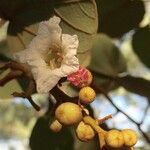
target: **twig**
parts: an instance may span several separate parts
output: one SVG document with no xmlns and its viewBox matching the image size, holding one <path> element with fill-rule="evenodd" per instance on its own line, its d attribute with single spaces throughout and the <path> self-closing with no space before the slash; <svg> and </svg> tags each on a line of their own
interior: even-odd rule
<svg viewBox="0 0 150 150">
<path fill-rule="evenodd" d="M 12 95 L 15 97 L 19 97 L 26 98 L 37 111 L 40 111 L 40 107 L 33 101 L 31 96 L 25 95 L 27 94 L 23 92 L 23 93 L 14 92 Z"/>
<path fill-rule="evenodd" d="M 140 124 L 144 124 L 143 123 L 145 119 L 145 117 L 147 113 L 149 108 L 149 104 L 148 104 L 144 111 L 143 117 L 140 123 Z"/>
<path fill-rule="evenodd" d="M 146 133 L 142 131 L 141 126 L 139 125 L 137 125 L 139 130 L 140 131 L 147 142 L 150 143 L 150 139 Z"/>
<path fill-rule="evenodd" d="M 23 72 L 28 78 L 32 78 L 32 74 L 30 72 L 28 68 L 25 64 L 14 62 L 16 61 L 12 61 L 8 62 L 7 63 L 5 62 L 1 62 L 2 65 L 0 65 L 0 70 L 5 69 L 5 70 L 9 68 L 13 70 L 19 70 Z"/>
<path fill-rule="evenodd" d="M 40 107 L 33 101 L 31 96 L 35 91 L 35 83 L 34 81 L 31 73 L 27 66 L 26 66 L 23 64 L 22 64 L 12 61 L 13 62 L 4 63 L 4 64 L 0 66 L 0 70 L 1 69 L 5 70 L 9 68 L 10 70 L 11 68 L 11 72 L 6 75 L 5 77 L 0 80 L 0 86 L 3 86 L 4 85 L 13 79 L 19 78 L 22 77 L 28 78 L 26 79 L 30 82 L 29 83 L 26 89 L 25 88 L 25 92 L 21 93 L 14 92 L 12 95 L 15 97 L 18 97 L 27 98 L 28 100 L 34 108 L 38 111 L 40 110 Z"/>
<path fill-rule="evenodd" d="M 110 115 L 108 115 L 102 118 L 97 120 L 98 122 L 98 124 L 102 124 L 103 123 L 107 120 L 112 118 L 112 117 L 111 113 Z"/>
<path fill-rule="evenodd" d="M 0 86 L 3 86 L 7 83 L 13 79 L 17 78 L 23 75 L 23 72 L 18 70 L 16 71 L 12 71 L 7 74 L 4 78 L 0 79 Z"/>
</svg>

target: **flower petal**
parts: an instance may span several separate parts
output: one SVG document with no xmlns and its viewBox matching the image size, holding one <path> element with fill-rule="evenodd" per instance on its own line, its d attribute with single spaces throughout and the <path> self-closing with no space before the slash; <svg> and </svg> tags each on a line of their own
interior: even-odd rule
<svg viewBox="0 0 150 150">
<path fill-rule="evenodd" d="M 49 50 L 49 48 L 53 46 L 53 44 L 55 44 L 59 45 L 61 41 L 61 35 L 62 31 L 59 25 L 60 21 L 60 18 L 55 16 L 53 17 L 47 21 L 44 21 L 39 24 L 39 27 L 37 35 L 35 38 L 33 38 L 26 50 L 19 52 L 15 54 L 14 53 L 14 57 L 17 61 L 18 60 L 23 63 L 29 63 L 27 62 L 33 60 L 38 59 L 42 59 L 46 58 L 44 57 Z"/>
<path fill-rule="evenodd" d="M 55 44 L 56 45 L 60 45 L 61 39 L 62 30 L 59 25 L 60 21 L 60 18 L 55 16 L 51 18 L 47 21 L 44 21 L 39 24 L 38 34 L 37 35 L 31 42 L 28 47 L 28 49 L 34 50 L 42 55 L 47 53 L 48 52 L 50 47 L 51 47 Z"/>
<path fill-rule="evenodd" d="M 45 54 L 50 50 L 48 49 L 54 45 L 52 44 L 60 44 L 62 31 L 59 25 L 61 19 L 55 16 L 46 21 L 44 21 L 39 24 L 39 27 L 37 35 L 31 42 L 28 47 L 28 48 L 23 51 L 15 53 L 14 55 L 14 59 L 22 63 L 26 63 L 27 64 L 31 67 L 31 71 L 35 80 L 36 80 L 37 87 L 37 91 L 40 92 L 44 92 L 44 93 L 48 91 L 57 84 L 58 80 L 60 79 L 55 72 L 53 72 L 49 69 L 47 69 L 47 65 L 45 61 Z"/>
<path fill-rule="evenodd" d="M 31 67 L 37 67 L 46 66 L 46 64 L 44 60 L 42 58 L 38 53 L 35 53 L 35 51 L 27 49 L 25 50 L 24 50 L 20 52 L 18 52 L 13 55 L 15 60 L 21 62 L 22 63 L 26 63 Z"/>
<path fill-rule="evenodd" d="M 67 34 L 63 34 L 62 37 L 62 47 L 65 54 L 64 53 L 64 58 L 62 62 L 61 69 L 60 67 L 62 74 L 62 76 L 66 76 L 72 73 L 77 71 L 79 68 L 79 63 L 78 59 L 75 55 L 77 54 L 77 50 L 79 43 L 77 35 L 73 35 L 73 36 Z"/>
<path fill-rule="evenodd" d="M 47 93 L 57 84 L 61 77 L 59 76 L 57 71 L 48 69 L 49 68 L 39 68 L 36 81 L 37 87 L 37 88 L 38 93 Z"/>
<path fill-rule="evenodd" d="M 73 35 L 73 36 L 66 34 L 62 34 L 62 48 L 65 54 L 73 56 L 77 54 L 77 49 L 79 45 L 79 43 L 77 35 Z"/>
</svg>

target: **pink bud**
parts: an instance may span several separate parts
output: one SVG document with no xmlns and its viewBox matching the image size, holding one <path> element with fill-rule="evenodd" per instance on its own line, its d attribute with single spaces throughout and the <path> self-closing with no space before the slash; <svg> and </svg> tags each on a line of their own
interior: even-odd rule
<svg viewBox="0 0 150 150">
<path fill-rule="evenodd" d="M 70 83 L 74 85 L 75 86 L 79 87 L 83 87 L 88 85 L 91 84 L 92 80 L 92 76 L 89 70 L 80 66 L 78 71 L 75 72 L 67 76 L 67 80 L 71 82 Z"/>
</svg>

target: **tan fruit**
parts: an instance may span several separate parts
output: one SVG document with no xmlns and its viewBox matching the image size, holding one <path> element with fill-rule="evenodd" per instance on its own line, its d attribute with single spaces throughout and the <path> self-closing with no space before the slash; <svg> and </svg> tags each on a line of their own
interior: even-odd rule
<svg viewBox="0 0 150 150">
<path fill-rule="evenodd" d="M 77 135 L 78 138 L 82 141 L 86 142 L 94 138 L 95 134 L 95 133 L 91 126 L 86 124 L 82 121 L 81 121 L 77 127 L 76 131 Z"/>
<path fill-rule="evenodd" d="M 87 104 L 93 102 L 96 96 L 96 94 L 94 90 L 90 87 L 86 86 L 88 87 L 84 87 L 80 90 L 79 94 L 79 98 L 82 103 Z"/>
<path fill-rule="evenodd" d="M 51 123 L 50 128 L 51 130 L 55 132 L 59 132 L 62 128 L 62 126 L 59 122 L 58 120 L 55 120 Z"/>
<path fill-rule="evenodd" d="M 123 134 L 124 140 L 124 145 L 128 147 L 130 147 L 134 146 L 137 142 L 137 136 L 136 132 L 130 129 L 125 129 L 120 132 Z"/>
<path fill-rule="evenodd" d="M 124 142 L 123 134 L 119 131 L 117 130 L 111 130 L 107 132 L 105 139 L 108 146 L 114 148 L 121 148 L 123 146 Z"/>
<path fill-rule="evenodd" d="M 80 107 L 76 104 L 69 102 L 64 102 L 66 103 L 61 103 L 63 104 L 59 105 L 55 112 L 55 117 L 57 118 L 59 122 L 65 125 L 70 125 L 80 122 L 82 119 L 82 111 Z"/>
</svg>

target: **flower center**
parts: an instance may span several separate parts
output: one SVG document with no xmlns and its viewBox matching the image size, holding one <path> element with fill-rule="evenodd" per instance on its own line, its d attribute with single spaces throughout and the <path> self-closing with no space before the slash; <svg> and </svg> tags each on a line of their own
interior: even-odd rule
<svg viewBox="0 0 150 150">
<path fill-rule="evenodd" d="M 60 67 L 63 59 L 63 56 L 62 49 L 59 45 L 53 44 L 53 45 L 49 50 L 46 57 L 46 62 L 50 68 L 50 69 L 54 70 L 52 69 L 59 68 Z"/>
</svg>

